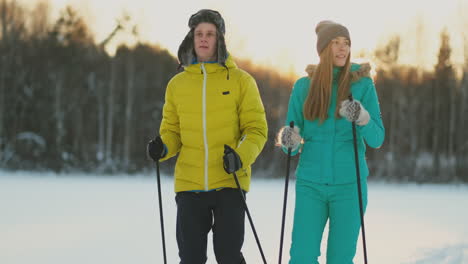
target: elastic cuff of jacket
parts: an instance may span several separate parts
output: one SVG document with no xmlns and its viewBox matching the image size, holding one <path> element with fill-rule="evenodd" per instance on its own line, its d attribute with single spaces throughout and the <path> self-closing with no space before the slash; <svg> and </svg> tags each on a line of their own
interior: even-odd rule
<svg viewBox="0 0 468 264">
<path fill-rule="evenodd" d="M 293 156 L 297 155 L 299 151 L 303 144 L 300 144 L 299 147 L 295 148 L 297 149 L 291 150 L 291 156 Z M 283 152 L 287 155 L 288 153 L 288 148 L 287 148 L 283 146 L 281 146 Z"/>
<path fill-rule="evenodd" d="M 366 130 L 371 127 L 371 125 L 372 119 L 370 119 L 368 123 L 365 125 L 361 126 L 356 124 L 357 129 L 362 133 L 365 133 Z"/>
<path fill-rule="evenodd" d="M 168 151 L 167 147 L 164 143 L 163 145 L 164 149 L 163 150 L 163 154 L 162 152 L 161 158 L 163 158 L 167 155 Z"/>
</svg>

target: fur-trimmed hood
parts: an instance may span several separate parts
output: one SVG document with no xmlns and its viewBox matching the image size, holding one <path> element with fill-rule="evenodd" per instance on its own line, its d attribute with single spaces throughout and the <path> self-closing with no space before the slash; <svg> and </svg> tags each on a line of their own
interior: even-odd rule
<svg viewBox="0 0 468 264">
<path fill-rule="evenodd" d="M 190 29 L 189 31 L 180 45 L 178 51 L 179 66 L 189 66 L 196 58 L 194 46 L 194 31 L 197 25 L 203 22 L 211 23 L 216 26 L 217 32 L 217 62 L 221 65 L 225 67 L 226 60 L 228 56 L 224 35 L 225 33 L 225 25 L 224 21 L 219 12 L 214 10 L 206 9 L 202 9 L 190 17 L 188 25 Z"/>
<path fill-rule="evenodd" d="M 370 72 L 371 68 L 370 63 L 364 63 L 360 64 L 352 63 L 351 66 L 351 73 L 350 71 L 351 77 L 351 82 L 355 82 L 364 77 L 371 77 Z M 308 74 L 308 78 L 312 78 L 318 65 L 314 65 L 312 64 L 307 66 L 305 70 Z"/>
</svg>

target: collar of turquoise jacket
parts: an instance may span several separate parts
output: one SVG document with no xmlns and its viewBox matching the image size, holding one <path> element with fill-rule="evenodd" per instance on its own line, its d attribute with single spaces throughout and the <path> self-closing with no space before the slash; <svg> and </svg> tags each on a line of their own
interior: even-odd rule
<svg viewBox="0 0 468 264">
<path fill-rule="evenodd" d="M 337 80 L 339 78 L 339 74 L 340 74 L 343 68 L 344 67 L 333 66 L 333 80 Z"/>
<path fill-rule="evenodd" d="M 340 74 L 343 68 L 344 67 L 333 66 L 333 80 L 338 80 Z M 353 72 L 357 71 L 361 68 L 361 64 L 351 63 L 351 67 L 350 71 Z"/>
<path fill-rule="evenodd" d="M 222 66 L 218 63 L 204 63 L 204 65 L 205 69 L 208 74 L 213 73 L 225 71 L 227 70 L 226 68 L 227 67 L 229 70 L 235 68 L 237 68 L 237 66 L 233 60 L 230 55 L 229 55 L 227 59 L 226 60 L 226 67 Z M 200 73 L 201 71 L 201 63 L 197 62 L 185 67 L 184 66 L 184 70 L 188 72 L 195 73 Z"/>
</svg>

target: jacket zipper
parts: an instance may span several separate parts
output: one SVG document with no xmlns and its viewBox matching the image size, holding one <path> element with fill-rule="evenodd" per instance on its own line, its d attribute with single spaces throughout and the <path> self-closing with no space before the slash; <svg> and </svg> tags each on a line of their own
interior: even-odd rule
<svg viewBox="0 0 468 264">
<path fill-rule="evenodd" d="M 207 127 L 206 122 L 207 124 L 206 115 L 206 89 L 207 75 L 204 63 L 202 63 L 201 66 L 202 71 L 203 75 L 203 85 L 202 106 L 202 112 L 203 118 L 202 116 L 203 124 L 203 128 L 204 148 L 205 152 L 204 173 L 204 183 L 205 191 L 208 191 L 208 157 L 209 159 L 208 152 L 207 131 Z"/>
</svg>

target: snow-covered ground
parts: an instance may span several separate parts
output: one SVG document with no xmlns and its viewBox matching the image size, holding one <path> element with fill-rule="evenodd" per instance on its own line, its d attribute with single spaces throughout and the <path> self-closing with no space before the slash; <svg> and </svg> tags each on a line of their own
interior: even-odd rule
<svg viewBox="0 0 468 264">
<path fill-rule="evenodd" d="M 163 263 L 155 175 L 109 177 L 103 176 L 95 177 L 88 175 L 58 175 L 50 173 L 0 172 L 0 264 L 64 264 L 94 264 Z M 468 264 L 468 186 L 369 183 L 369 203 L 366 218 L 366 229 L 369 263 L 388 264 Z M 248 205 L 269 263 L 277 263 L 280 232 L 284 180 L 262 180 L 253 180 L 251 191 L 248 195 Z M 172 177 L 163 177 L 162 181 L 168 264 L 178 263 L 175 235 L 175 218 L 176 212 Z M 243 252 L 249 264 L 263 263 L 246 218 L 246 234 Z M 294 196 L 294 181 L 290 182 L 287 219 L 282 263 L 287 263 L 289 250 Z M 363 263 L 362 247 L 358 247 L 355 263 Z M 208 263 L 215 263 L 211 245 L 209 244 Z"/>
</svg>

